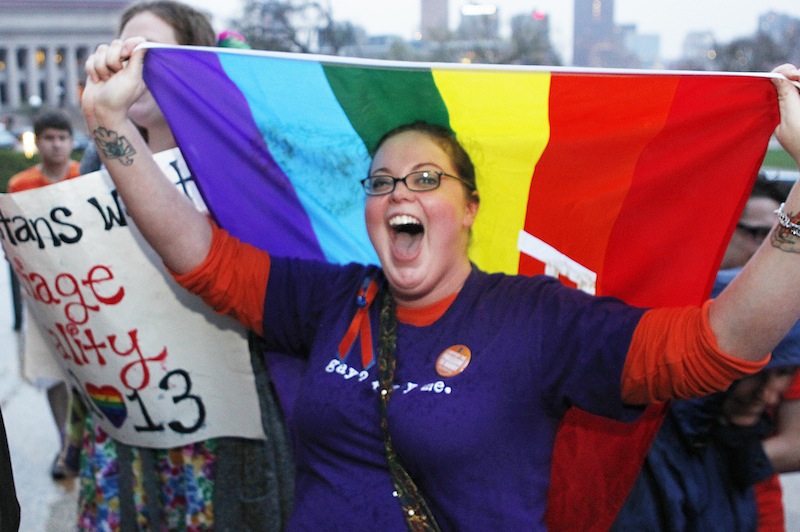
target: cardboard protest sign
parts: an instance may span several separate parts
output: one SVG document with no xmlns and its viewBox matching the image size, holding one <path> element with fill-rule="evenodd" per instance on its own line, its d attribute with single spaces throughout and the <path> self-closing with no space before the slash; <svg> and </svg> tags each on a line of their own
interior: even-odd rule
<svg viewBox="0 0 800 532">
<path fill-rule="evenodd" d="M 200 299 L 179 287 L 132 223 L 105 170 L 39 189 L 0 196 L 0 236 L 6 256 L 19 279 L 30 319 L 35 320 L 43 340 L 71 383 L 83 396 L 104 430 L 120 442 L 138 446 L 168 448 L 220 436 L 263 438 L 254 377 L 243 327 L 232 319 L 214 314 Z M 178 149 L 156 155 L 167 176 L 201 208 L 205 208 Z M 180 234 L 179 224 L 172 228 Z"/>
</svg>

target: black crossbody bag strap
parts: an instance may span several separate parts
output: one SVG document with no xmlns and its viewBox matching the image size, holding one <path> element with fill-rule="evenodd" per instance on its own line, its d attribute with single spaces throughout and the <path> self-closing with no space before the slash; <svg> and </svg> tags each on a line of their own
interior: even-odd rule
<svg viewBox="0 0 800 532">
<path fill-rule="evenodd" d="M 379 395 L 380 401 L 381 423 L 389 469 L 395 489 L 395 495 L 400 502 L 408 530 L 414 532 L 439 532 L 440 529 L 431 511 L 413 480 L 400 462 L 392 444 L 388 426 L 387 413 L 388 403 L 392 393 L 396 362 L 397 328 L 397 320 L 394 300 L 387 288 L 382 295 L 380 312 L 378 346 L 378 375 L 380 384 Z"/>
</svg>

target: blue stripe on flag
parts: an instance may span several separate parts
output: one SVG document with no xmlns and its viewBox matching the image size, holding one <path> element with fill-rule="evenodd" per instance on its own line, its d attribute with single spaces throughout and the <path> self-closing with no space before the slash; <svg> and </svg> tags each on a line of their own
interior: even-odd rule
<svg viewBox="0 0 800 532">
<path fill-rule="evenodd" d="M 331 89 L 320 64 L 312 61 L 294 61 L 243 54 L 220 54 L 222 67 L 247 100 L 256 123 L 273 157 L 291 181 L 304 208 L 308 214 L 326 259 L 331 262 L 343 263 L 353 261 L 378 264 L 377 256 L 368 239 L 364 217 L 365 196 L 359 182 L 368 172 L 369 156 L 364 143 L 353 128 Z M 272 82 L 277 78 L 283 82 Z M 283 80 L 297 80 L 288 83 Z"/>
</svg>

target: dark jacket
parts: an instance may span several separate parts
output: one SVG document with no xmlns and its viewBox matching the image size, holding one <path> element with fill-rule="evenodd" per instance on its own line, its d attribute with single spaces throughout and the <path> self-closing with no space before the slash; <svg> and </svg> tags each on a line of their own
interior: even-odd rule
<svg viewBox="0 0 800 532">
<path fill-rule="evenodd" d="M 761 438 L 769 431 L 765 423 L 752 427 L 729 426 L 719 421 L 723 393 L 701 399 L 676 401 L 672 404 L 636 482 L 612 529 L 616 531 L 679 531 L 700 530 L 755 531 L 757 527 L 757 510 L 752 484 L 770 476 L 773 471 L 761 444 Z"/>
<path fill-rule="evenodd" d="M 16 532 L 19 528 L 20 520 L 20 508 L 16 494 L 10 456 L 2 413 L 0 411 L 0 531 Z"/>
</svg>

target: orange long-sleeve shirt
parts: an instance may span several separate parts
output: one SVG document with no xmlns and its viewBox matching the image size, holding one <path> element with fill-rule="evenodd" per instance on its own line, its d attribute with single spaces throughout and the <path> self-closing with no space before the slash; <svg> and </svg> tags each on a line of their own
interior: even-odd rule
<svg viewBox="0 0 800 532">
<path fill-rule="evenodd" d="M 653 309 L 646 311 L 636 328 L 629 348 L 622 376 L 621 395 L 624 402 L 633 405 L 662 401 L 672 398 L 699 396 L 726 389 L 734 380 L 759 371 L 770 358 L 757 362 L 752 362 L 728 355 L 720 350 L 708 319 L 710 301 L 701 307 Z M 206 302 L 218 312 L 231 315 L 258 334 L 262 332 L 263 307 L 269 278 L 270 260 L 268 253 L 239 241 L 213 224 L 213 239 L 211 249 L 204 262 L 192 271 L 174 278 L 190 291 L 200 294 Z M 455 296 L 421 309 L 398 308 L 398 320 L 421 326 L 431 323 L 443 314 Z"/>
</svg>

